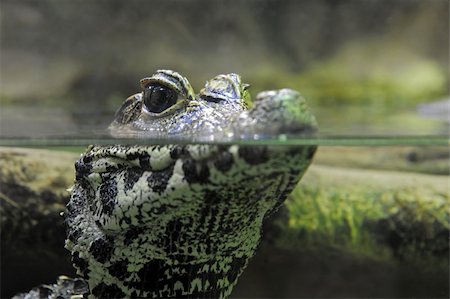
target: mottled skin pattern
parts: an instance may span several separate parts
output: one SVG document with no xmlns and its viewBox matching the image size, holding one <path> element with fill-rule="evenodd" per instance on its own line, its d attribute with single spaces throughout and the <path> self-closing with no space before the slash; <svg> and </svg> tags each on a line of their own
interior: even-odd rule
<svg viewBox="0 0 450 299">
<path fill-rule="evenodd" d="M 259 242 L 262 222 L 265 216 L 279 206 L 305 170 L 314 151 L 309 146 L 294 152 L 270 151 L 260 148 L 261 153 L 250 147 L 224 146 L 173 145 L 148 147 L 92 147 L 77 164 L 78 176 L 67 214 L 68 224 L 71 228 L 66 246 L 72 251 L 74 263 L 82 275 L 88 279 L 92 294 L 103 297 L 224 297 L 229 295 L 240 274 L 253 254 Z M 153 155 L 163 150 L 168 153 L 163 162 L 151 163 Z M 117 153 L 123 153 L 126 157 L 118 160 Z M 281 157 L 287 165 L 279 163 Z"/>
<path fill-rule="evenodd" d="M 315 146 L 282 147 L 278 146 L 248 146 L 233 144 L 177 144 L 168 145 L 110 146 L 91 146 L 76 164 L 76 180 L 65 216 L 68 234 L 65 247 L 71 251 L 73 264 L 88 283 L 90 297 L 149 297 L 227 298 L 258 246 L 264 219 L 279 207 L 307 169 L 316 150 Z M 297 92 L 287 89 L 262 93 L 251 103 L 246 84 L 236 74 L 220 75 L 207 82 L 205 87 L 196 97 L 187 79 L 175 72 L 164 70 L 140 81 L 144 92 L 132 96 L 123 103 L 110 127 L 111 134 L 122 137 L 188 139 L 194 141 L 206 141 L 237 138 L 256 138 L 269 134 L 290 133 L 310 135 L 316 125 L 314 118 Z"/>
</svg>

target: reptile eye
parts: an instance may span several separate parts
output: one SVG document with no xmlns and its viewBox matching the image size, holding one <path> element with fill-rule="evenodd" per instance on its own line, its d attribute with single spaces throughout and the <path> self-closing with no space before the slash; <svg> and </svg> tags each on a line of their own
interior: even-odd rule
<svg viewBox="0 0 450 299">
<path fill-rule="evenodd" d="M 177 100 L 177 93 L 173 90 L 167 87 L 160 85 L 151 85 L 144 90 L 144 103 L 148 111 L 155 113 L 160 113 L 175 104 Z"/>
</svg>

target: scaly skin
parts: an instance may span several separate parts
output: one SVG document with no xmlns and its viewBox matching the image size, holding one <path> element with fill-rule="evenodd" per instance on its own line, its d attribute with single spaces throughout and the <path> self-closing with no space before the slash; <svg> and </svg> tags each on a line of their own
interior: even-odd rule
<svg viewBox="0 0 450 299">
<path fill-rule="evenodd" d="M 82 277 L 88 282 L 90 297 L 151 297 L 225 298 L 230 294 L 240 275 L 255 252 L 260 240 L 263 220 L 280 206 L 311 163 L 316 146 L 285 147 L 260 145 L 256 146 L 205 144 L 176 144 L 176 140 L 209 141 L 252 138 L 283 133 L 309 134 L 315 130 L 315 120 L 299 93 L 286 89 L 261 93 L 252 105 L 245 83 L 236 74 L 220 75 L 209 81 L 196 98 L 186 78 L 173 71 L 158 71 L 154 76 L 140 80 L 144 91 L 127 99 L 118 111 L 109 131 L 115 136 L 141 138 L 168 138 L 174 143 L 165 145 L 107 146 L 91 146 L 76 164 L 76 180 L 65 216 L 68 234 L 65 247 L 71 251 L 73 263 Z M 165 93 L 167 101 L 161 101 L 160 93 Z"/>
<path fill-rule="evenodd" d="M 233 146 L 189 146 L 137 147 L 92 147 L 78 163 L 76 168 L 84 173 L 78 177 L 68 209 L 67 218 L 70 229 L 66 247 L 72 251 L 74 264 L 88 281 L 93 295 L 100 297 L 225 297 L 229 295 L 239 276 L 254 253 L 260 239 L 262 222 L 266 215 L 275 210 L 294 186 L 308 165 L 314 150 L 308 146 L 292 152 L 283 150 Z M 162 150 L 167 151 L 168 156 L 154 164 L 146 162 Z M 129 156 L 123 160 L 115 158 L 119 155 Z"/>
</svg>

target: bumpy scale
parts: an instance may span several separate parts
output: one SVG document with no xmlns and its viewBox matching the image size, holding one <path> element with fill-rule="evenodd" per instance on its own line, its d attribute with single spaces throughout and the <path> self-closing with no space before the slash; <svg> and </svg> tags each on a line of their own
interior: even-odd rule
<svg viewBox="0 0 450 299">
<path fill-rule="evenodd" d="M 232 144 L 177 144 L 170 145 L 108 146 L 91 146 L 76 164 L 76 181 L 65 217 L 68 230 L 66 248 L 71 251 L 73 264 L 88 284 L 90 297 L 149 297 L 224 298 L 228 296 L 259 244 L 263 220 L 279 207 L 307 169 L 316 150 L 315 146 L 282 147 L 261 145 L 255 146 Z M 142 92 L 128 98 L 118 111 L 110 129 L 111 134 L 119 137 L 187 139 L 193 141 L 212 141 L 243 138 L 252 138 L 282 133 L 309 134 L 315 130 L 316 124 L 302 97 L 295 91 L 286 89 L 261 93 L 252 105 L 246 86 L 236 74 L 220 75 L 209 81 L 197 97 L 186 78 L 173 71 L 161 70 L 151 77 L 141 80 Z"/>
</svg>

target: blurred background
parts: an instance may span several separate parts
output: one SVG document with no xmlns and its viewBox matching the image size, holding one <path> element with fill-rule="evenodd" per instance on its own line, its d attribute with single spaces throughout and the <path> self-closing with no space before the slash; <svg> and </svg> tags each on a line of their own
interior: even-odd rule
<svg viewBox="0 0 450 299">
<path fill-rule="evenodd" d="M 175 69 L 185 75 L 198 93 L 206 80 L 220 73 L 233 72 L 241 74 L 245 82 L 251 83 L 253 95 L 262 90 L 287 87 L 297 89 L 308 99 L 320 122 L 322 135 L 431 135 L 448 133 L 449 2 L 445 0 L 324 0 L 304 1 L 284 0 L 220 1 L 197 0 L 185 1 L 141 0 L 59 1 L 53 0 L 31 1 L 1 0 L 1 90 L 1 137 L 44 137 L 103 129 L 111 120 L 115 110 L 126 97 L 141 90 L 137 81 L 161 68 Z"/>
<path fill-rule="evenodd" d="M 299 189 L 288 199 L 288 216 L 281 214 L 274 222 L 298 224 L 283 230 L 274 225 L 264 228 L 265 238 L 258 253 L 242 277 L 233 294 L 237 297 L 406 298 L 448 298 L 448 251 L 449 155 L 448 146 L 450 105 L 449 90 L 449 0 L 443 0 L 156 0 L 70 0 L 0 0 L 0 144 L 8 139 L 15 138 L 66 138 L 94 138 L 93 132 L 105 129 L 123 100 L 140 90 L 139 80 L 154 73 L 158 69 L 173 69 L 187 77 L 197 93 L 206 81 L 219 73 L 236 72 L 250 85 L 253 96 L 263 90 L 287 87 L 300 90 L 317 116 L 322 137 L 358 137 L 400 136 L 440 137 L 442 147 L 347 147 L 321 146 L 312 166 Z M 43 282 L 52 282 L 58 274 L 75 275 L 66 250 L 62 248 L 64 236 L 59 213 L 45 213 L 44 224 L 60 230 L 60 235 L 45 230 L 44 251 L 36 251 L 37 229 L 31 231 L 31 237 L 6 229 L 13 238 L 2 243 L 10 250 L 2 250 L 1 297 L 7 297 Z M 59 204 L 62 211 L 69 195 L 65 190 L 73 181 L 73 164 L 87 143 L 80 141 L 71 156 L 39 156 L 27 163 L 24 154 L 0 155 L 0 173 L 1 197 L 5 194 L 20 203 L 31 198 Z M 26 214 L 19 205 L 17 210 L 26 223 L 35 221 Z M 286 247 L 276 245 L 280 238 L 286 241 Z M 20 251 L 31 251 L 27 260 Z M 35 206 L 29 205 L 30 210 L 40 212 Z M 10 176 L 10 168 L 19 174 Z"/>
</svg>

